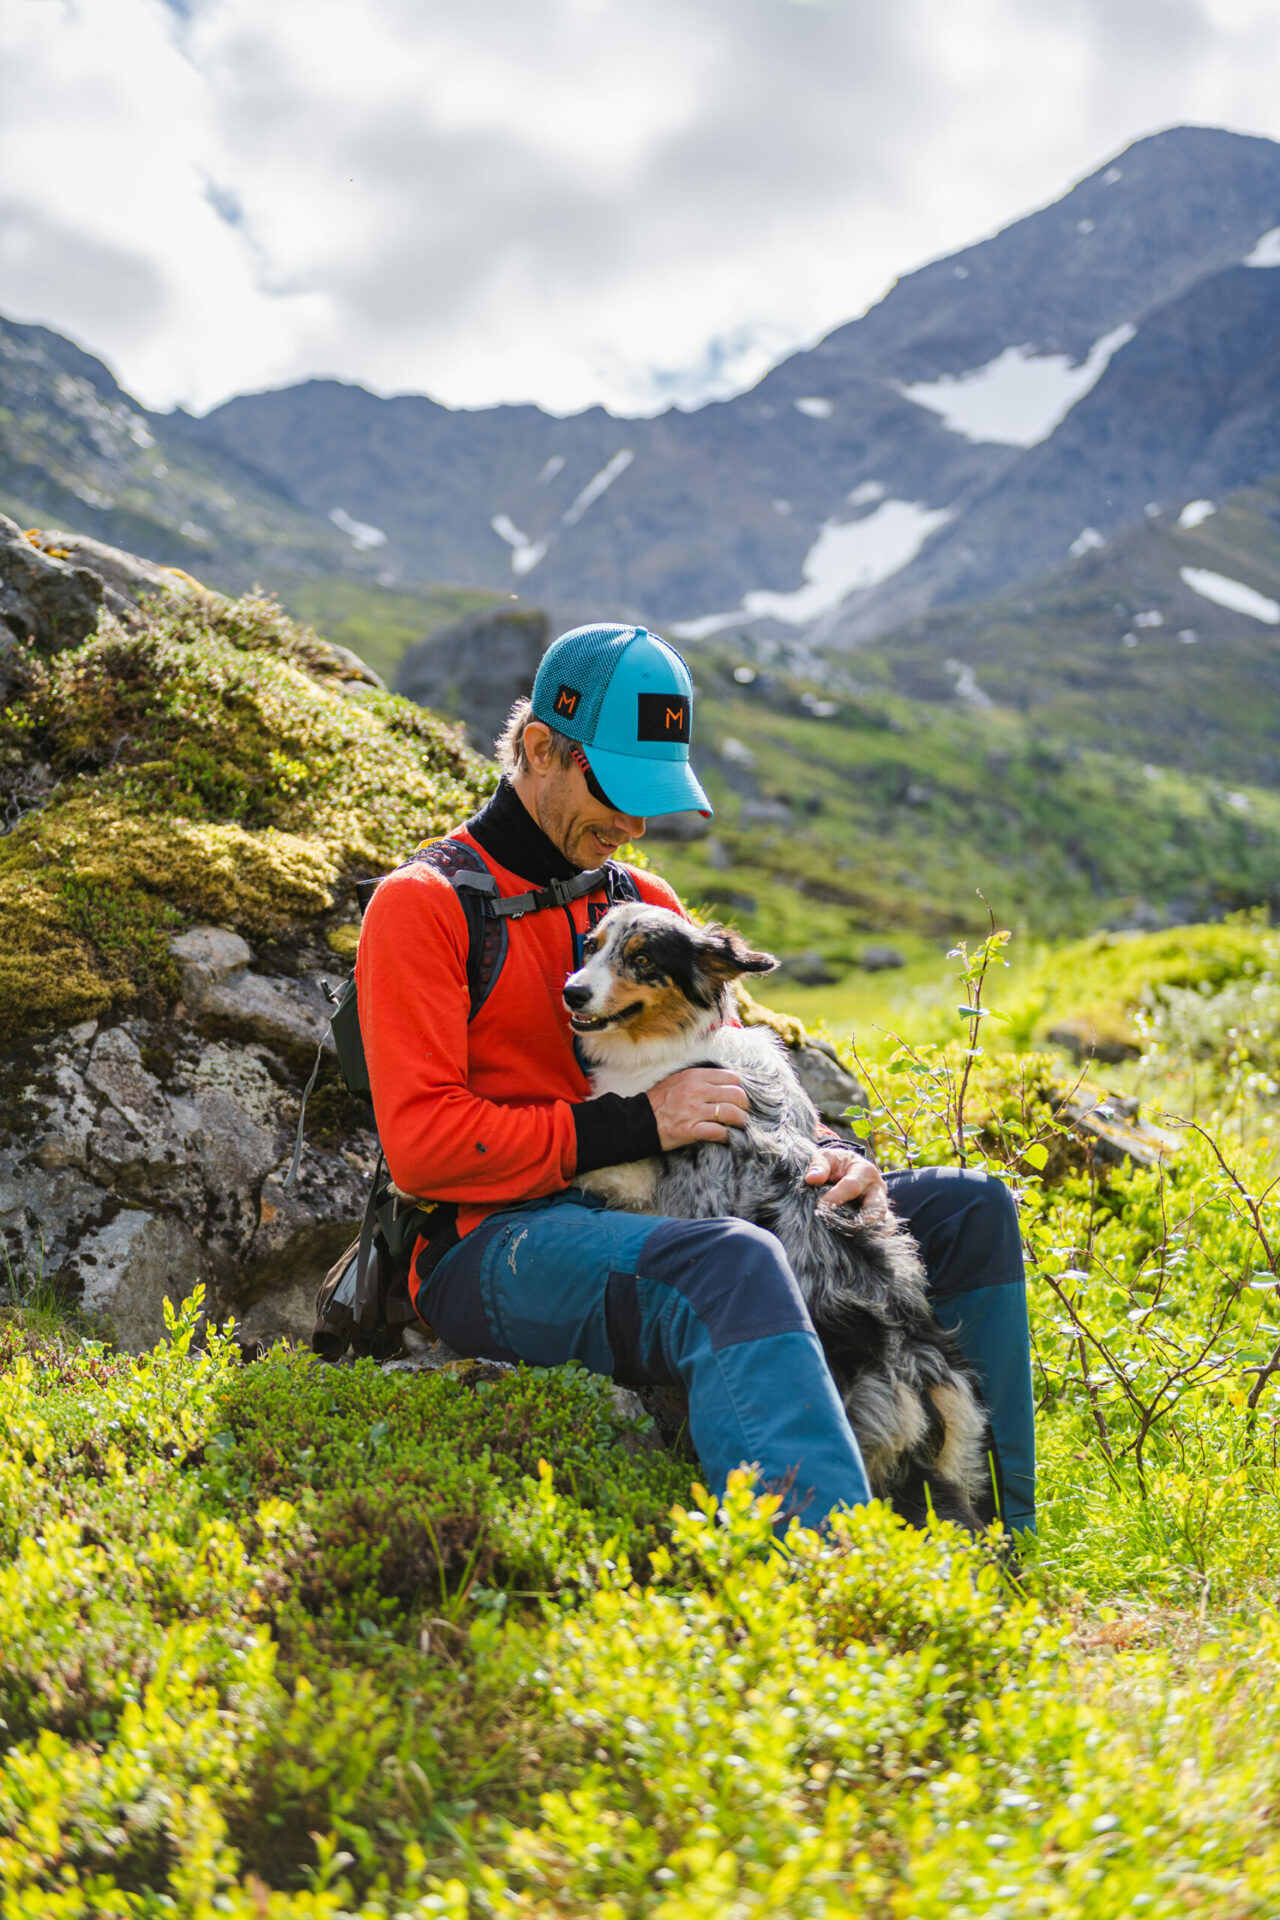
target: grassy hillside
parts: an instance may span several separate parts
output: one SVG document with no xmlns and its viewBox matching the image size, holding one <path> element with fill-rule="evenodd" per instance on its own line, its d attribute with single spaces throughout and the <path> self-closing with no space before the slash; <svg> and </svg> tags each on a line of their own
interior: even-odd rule
<svg viewBox="0 0 1280 1920">
<path fill-rule="evenodd" d="M 1107 1168 L 1055 1128 L 1043 1095 L 1053 1075 L 1034 1054 L 980 1054 L 956 1135 L 960 1049 L 911 1035 L 868 1047 L 878 1141 L 886 1160 L 975 1161 L 1016 1185 L 1030 1254 L 1042 1499 L 1040 1543 L 1011 1565 L 947 1532 L 913 1535 L 878 1508 L 775 1542 L 771 1504 L 737 1481 L 718 1513 L 686 1464 L 649 1449 L 602 1384 L 577 1370 L 403 1376 L 281 1352 L 247 1369 L 218 1335 L 197 1351 L 195 1302 L 154 1356 L 118 1358 L 23 1309 L 0 1321 L 0 1889 L 13 1915 L 337 1916 L 717 1920 L 726 1913 L 814 1920 L 948 1920 L 1034 1913 L 1100 1919 L 1269 1916 L 1280 1877 L 1280 1483 L 1276 1470 L 1277 1216 L 1265 1106 L 1233 1079 L 1229 1044 L 1199 1059 L 1216 1077 L 1215 1109 L 1160 1169 Z M 1264 934 L 1246 927 L 1208 964 L 1205 935 L 1177 935 L 1202 1009 L 1237 990 Z M 1159 956 L 1130 944 L 1126 994 Z"/>
<path fill-rule="evenodd" d="M 1042 1485 L 1042 1533 L 1017 1562 L 944 1531 L 912 1535 L 881 1509 L 840 1517 L 828 1535 L 773 1533 L 776 1505 L 736 1479 L 718 1513 L 692 1467 L 579 1369 L 403 1374 L 281 1351 L 249 1367 L 192 1302 L 153 1355 L 118 1356 L 57 1319 L 38 1277 L 7 1269 L 0 1318 L 0 1912 L 17 1920 L 134 1916 L 495 1920 L 952 1919 L 1270 1915 L 1280 1874 L 1280 1425 L 1280 1219 L 1276 1197 L 1280 945 L 1262 918 L 1040 949 L 988 981 L 991 1031 L 967 1052 L 954 970 L 922 982 L 929 943 L 970 916 L 973 885 L 1065 926 L 1126 886 L 1263 890 L 1274 870 L 1275 797 L 1234 806 L 1205 781 L 1152 779 L 1119 758 L 1053 755 L 1009 716 L 929 714 L 895 698 L 843 695 L 820 713 L 786 680 L 739 682 L 729 652 L 698 663 L 725 873 L 706 840 L 661 860 L 704 890 L 756 886 L 752 923 L 780 944 L 856 947 L 857 928 L 910 929 L 918 980 L 858 1041 L 883 1163 L 981 1165 L 1019 1194 L 1029 1257 Z M 436 717 L 343 680 L 338 662 L 273 605 L 176 594 L 129 628 L 108 619 L 83 645 L 25 662 L 26 684 L 0 718 L 0 798 L 16 825 L 0 841 L 0 1029 L 5 1039 L 171 992 L 168 934 L 192 916 L 233 925 L 286 956 L 351 927 L 350 881 L 467 813 L 493 776 Z M 1070 1077 L 1035 1046 L 1047 1025 L 1067 1016 L 1120 1026 L 1140 1051 L 1117 1080 L 1195 1124 L 1164 1123 L 1177 1148 L 1149 1168 L 1107 1164 L 1055 1114 Z M 751 825 L 741 809 L 787 792 L 794 826 Z"/>
<path fill-rule="evenodd" d="M 391 685 L 402 657 L 412 645 L 462 616 L 505 604 L 516 596 L 444 584 L 416 590 L 392 588 L 336 575 L 273 576 L 272 584 L 291 616 L 358 654 Z"/>
<path fill-rule="evenodd" d="M 1273 602 L 1280 601 L 1280 483 L 1280 479 L 1211 502 L 1215 511 L 1185 527 L 1178 509 L 1161 508 L 1102 548 L 1088 550 L 1044 578 L 990 599 L 937 610 L 838 662 L 864 682 L 932 702 L 954 703 L 958 663 L 971 670 L 982 693 L 1047 735 L 1225 782 L 1280 787 L 1280 657 L 1274 625 L 1213 602 L 1182 580 L 1183 568 L 1241 583 Z"/>
<path fill-rule="evenodd" d="M 730 913 L 764 943 L 786 953 L 816 946 L 837 970 L 851 963 L 868 936 L 908 934 L 935 943 L 984 924 L 980 888 L 1003 915 L 1047 938 L 1082 933 L 1112 918 L 1125 919 L 1142 900 L 1188 920 L 1274 899 L 1280 840 L 1280 795 L 1258 788 L 1241 788 L 1049 738 L 1008 710 L 943 710 L 886 693 L 846 692 L 754 666 L 730 650 L 697 649 L 699 766 L 717 811 L 713 838 L 685 847 L 653 842 L 650 857 L 691 897 Z M 777 821 L 759 819 L 760 802 L 781 803 Z"/>
</svg>

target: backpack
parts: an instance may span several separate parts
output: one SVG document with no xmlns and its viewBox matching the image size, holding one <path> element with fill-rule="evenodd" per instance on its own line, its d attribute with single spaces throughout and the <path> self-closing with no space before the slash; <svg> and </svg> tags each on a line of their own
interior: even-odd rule
<svg viewBox="0 0 1280 1920">
<path fill-rule="evenodd" d="M 360 1233 L 332 1268 L 318 1290 L 312 1348 L 325 1359 L 338 1360 L 350 1347 L 358 1354 L 384 1360 L 400 1349 L 404 1329 L 418 1319 L 408 1288 L 417 1239 L 449 1232 L 456 1218 L 456 1204 L 404 1199 L 393 1191 L 380 1146 Z M 642 898 L 630 871 L 611 861 L 566 881 L 552 880 L 546 887 L 504 899 L 482 855 L 462 841 L 446 838 L 420 847 L 404 865 L 427 863 L 448 879 L 463 910 L 468 930 L 467 974 L 470 1022 L 474 1020 L 495 987 L 507 954 L 509 921 L 570 903 L 603 887 L 609 906 Z M 360 1026 L 354 969 L 339 991 L 326 987 L 332 1006 L 329 1022 L 340 1071 L 349 1092 L 372 1108 L 371 1089 Z M 322 1041 L 303 1096 L 292 1162 L 283 1186 L 291 1187 L 300 1163 L 307 1100 L 316 1083 L 326 1046 Z M 356 894 L 363 914 L 384 876 L 357 883 Z"/>
</svg>

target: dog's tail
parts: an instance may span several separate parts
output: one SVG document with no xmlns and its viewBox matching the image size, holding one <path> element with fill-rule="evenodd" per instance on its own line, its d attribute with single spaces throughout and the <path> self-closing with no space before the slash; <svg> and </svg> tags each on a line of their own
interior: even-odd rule
<svg viewBox="0 0 1280 1920">
<path fill-rule="evenodd" d="M 924 1503 L 940 1514 L 976 1528 L 990 1506 L 989 1427 L 976 1382 L 953 1337 L 939 1325 L 926 1296 L 920 1250 L 901 1222 L 889 1211 L 866 1219 L 856 1212 L 829 1214 L 823 1217 L 840 1253 L 841 1278 L 817 1290 L 809 1301 L 811 1316 L 843 1396 L 875 1490 L 895 1499 L 900 1508 Z"/>
</svg>

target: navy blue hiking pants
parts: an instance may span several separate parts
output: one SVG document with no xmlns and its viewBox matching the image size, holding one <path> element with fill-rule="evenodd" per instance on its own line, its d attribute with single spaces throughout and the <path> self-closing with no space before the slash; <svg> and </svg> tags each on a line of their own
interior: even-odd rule
<svg viewBox="0 0 1280 1920">
<path fill-rule="evenodd" d="M 785 1253 L 773 1234 L 736 1218 L 684 1221 L 607 1210 L 595 1197 L 572 1190 L 493 1213 L 440 1260 L 417 1303 L 425 1319 L 460 1353 L 549 1366 L 573 1360 L 630 1384 L 682 1383 L 688 1392 L 690 1436 L 705 1473 L 718 1493 L 735 1466 L 754 1462 L 765 1485 L 790 1489 L 789 1506 L 814 1526 L 840 1503 L 861 1504 L 871 1497 L 860 1452 Z M 988 1408 L 1002 1475 L 1005 1525 L 1014 1529 L 1034 1526 L 1034 1432 L 1024 1272 L 1016 1209 L 1004 1186 L 979 1171 L 925 1169 L 885 1175 L 893 1205 L 920 1245 L 936 1316 L 953 1333 L 977 1377 Z"/>
</svg>

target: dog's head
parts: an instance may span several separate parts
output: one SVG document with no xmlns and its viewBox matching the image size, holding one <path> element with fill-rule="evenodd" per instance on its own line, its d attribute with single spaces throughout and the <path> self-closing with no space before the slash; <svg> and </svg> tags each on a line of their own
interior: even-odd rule
<svg viewBox="0 0 1280 1920">
<path fill-rule="evenodd" d="M 739 975 L 769 972 L 777 964 L 772 955 L 751 950 L 736 931 L 716 924 L 699 927 L 667 909 L 646 904 L 628 904 L 613 908 L 586 938 L 583 966 L 569 977 L 562 992 L 574 1033 L 582 1037 L 592 1058 L 604 1058 L 606 1036 L 611 1053 L 619 1045 L 671 1039 L 715 1025 L 727 1011 L 725 999 L 728 984 Z"/>
</svg>

